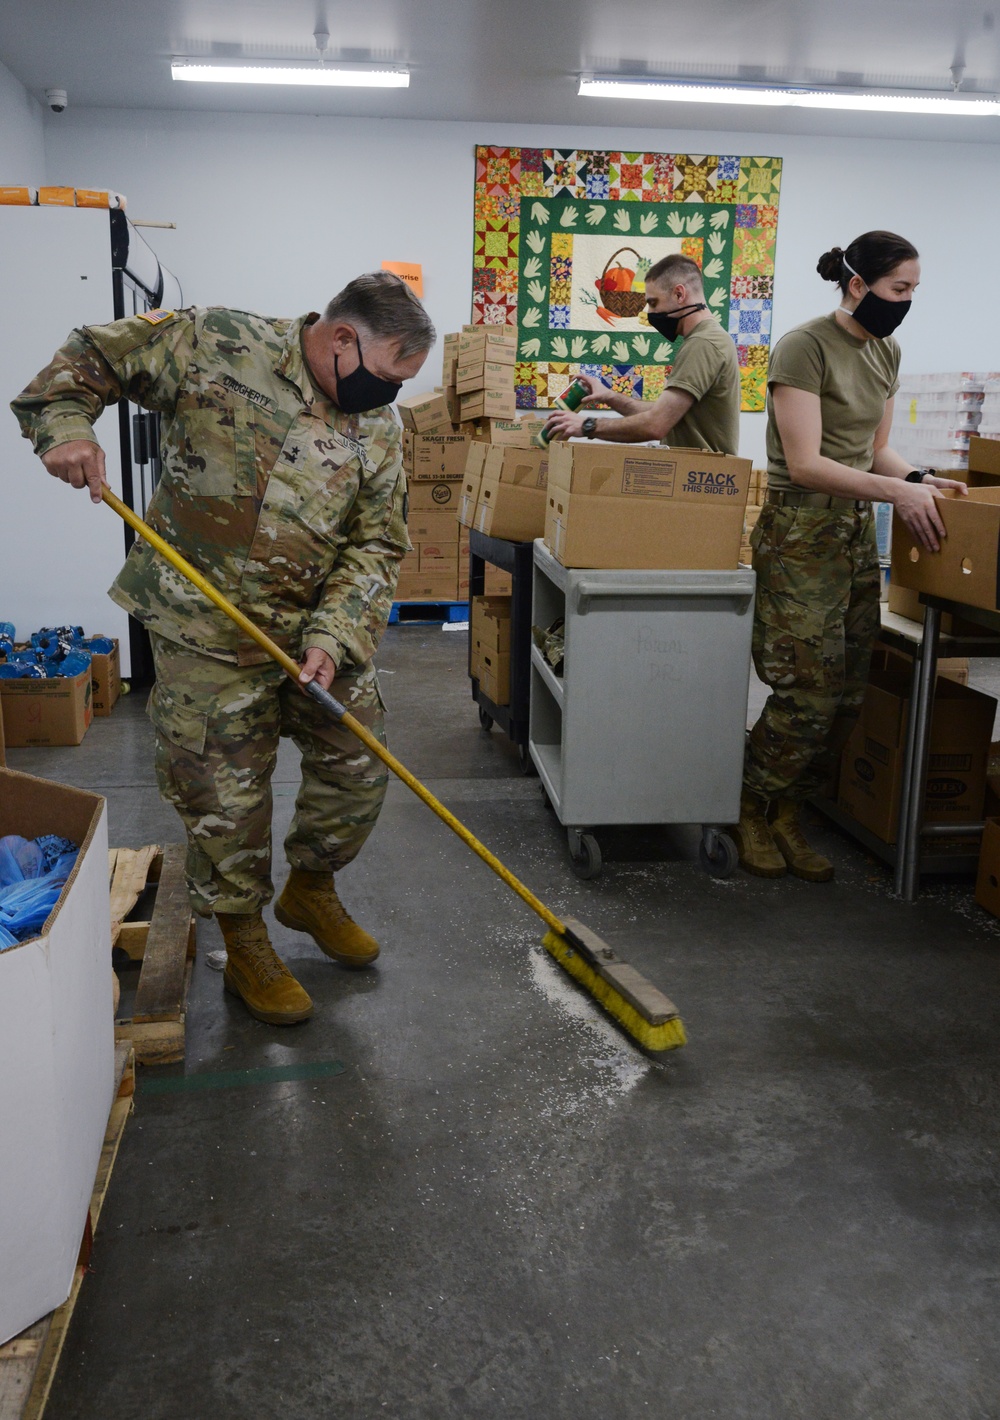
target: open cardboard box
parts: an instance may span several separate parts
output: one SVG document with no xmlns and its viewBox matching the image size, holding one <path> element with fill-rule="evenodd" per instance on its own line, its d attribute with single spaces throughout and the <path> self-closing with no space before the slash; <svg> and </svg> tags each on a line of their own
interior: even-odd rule
<svg viewBox="0 0 1000 1420">
<path fill-rule="evenodd" d="M 968 495 L 945 493 L 939 504 L 947 534 L 936 553 L 929 552 L 918 544 L 898 516 L 894 517 L 892 547 L 892 584 L 955 602 L 992 611 L 1000 608 L 1000 486 L 970 487 Z"/>
<path fill-rule="evenodd" d="M 72 839 L 81 849 L 75 868 L 40 936 L 0 952 L 0 1133 L 3 1155 L 0 1182 L 0 1344 L 63 1303 L 70 1292 L 114 1093 L 114 1041 L 106 805 L 100 796 L 0 768 L 0 836 L 14 833 L 30 838 L 52 832 Z"/>
<path fill-rule="evenodd" d="M 484 463 L 482 481 L 474 522 L 475 529 L 487 536 L 512 541 L 529 541 L 542 535 L 545 525 L 548 453 L 540 449 L 522 449 L 504 446 L 490 446 Z"/>
<path fill-rule="evenodd" d="M 88 667 L 74 677 L 53 677 L 46 679 L 21 679 L 0 681 L 0 694 L 4 707 L 6 740 L 8 748 L 74 746 L 81 743 L 92 721 L 93 711 L 92 667 Z"/>
</svg>

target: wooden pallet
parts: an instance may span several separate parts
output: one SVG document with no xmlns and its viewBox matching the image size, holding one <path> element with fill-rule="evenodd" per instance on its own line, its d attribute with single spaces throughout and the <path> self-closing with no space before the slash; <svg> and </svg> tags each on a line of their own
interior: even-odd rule
<svg viewBox="0 0 1000 1420">
<path fill-rule="evenodd" d="M 42 1420 L 69 1325 L 84 1277 L 88 1269 L 93 1238 L 107 1192 L 125 1125 L 131 1110 L 135 1083 L 134 1054 L 128 1041 L 115 1046 L 116 1097 L 112 1106 L 103 1144 L 79 1261 L 75 1270 L 70 1295 L 64 1304 L 0 1347 L 0 1420 Z"/>
<path fill-rule="evenodd" d="M 186 1004 L 195 954 L 196 938 L 195 920 L 191 912 L 185 876 L 185 848 L 179 844 L 161 848 L 153 845 L 138 849 L 117 848 L 110 851 L 112 945 L 123 949 L 131 961 L 139 963 L 139 977 L 131 1016 L 115 1019 L 115 1040 L 132 1042 L 137 1062 L 146 1065 L 176 1063 L 184 1060 Z M 149 921 L 126 920 L 146 888 L 156 884 L 155 904 Z"/>
</svg>

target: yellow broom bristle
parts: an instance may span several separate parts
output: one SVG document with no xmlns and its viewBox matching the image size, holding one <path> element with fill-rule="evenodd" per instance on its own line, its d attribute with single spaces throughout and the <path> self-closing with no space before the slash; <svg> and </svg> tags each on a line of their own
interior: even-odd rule
<svg viewBox="0 0 1000 1420">
<path fill-rule="evenodd" d="M 643 1048 L 652 1052 L 660 1052 L 684 1046 L 687 1040 L 682 1021 L 678 1017 L 658 1025 L 651 1024 L 602 977 L 589 964 L 561 935 L 550 930 L 543 939 L 543 945 L 558 963 L 585 988 L 588 992 Z"/>
</svg>

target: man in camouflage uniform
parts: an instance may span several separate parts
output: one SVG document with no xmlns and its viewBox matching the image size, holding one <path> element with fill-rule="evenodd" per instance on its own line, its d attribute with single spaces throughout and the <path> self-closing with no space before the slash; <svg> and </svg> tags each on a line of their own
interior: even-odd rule
<svg viewBox="0 0 1000 1420">
<path fill-rule="evenodd" d="M 379 272 L 353 280 L 319 315 L 280 320 L 219 308 L 158 311 L 75 332 L 12 407 L 49 472 L 99 500 L 105 462 L 91 426 L 106 405 L 128 397 L 161 414 L 162 476 L 147 512 L 149 523 L 302 666 L 300 681 L 318 680 L 384 741 L 382 708 L 372 658 L 388 619 L 401 559 L 409 548 L 398 427 L 388 407 L 403 381 L 417 374 L 435 337 L 425 310 L 399 279 Z M 149 708 L 156 733 L 156 771 L 161 792 L 177 809 L 187 829 L 189 890 L 197 912 L 218 917 L 229 954 L 224 983 L 263 1021 L 287 1025 L 311 1015 L 312 1002 L 271 947 L 260 911 L 274 895 L 270 874 L 271 780 L 280 735 L 292 736 L 302 753 L 302 782 L 285 848 L 292 872 L 274 911 L 281 923 L 310 933 L 327 954 L 345 966 L 367 966 L 379 952 L 377 942 L 346 915 L 332 877 L 356 856 L 378 818 L 387 783 L 381 764 L 294 684 L 262 650 L 145 543 L 137 542 L 109 594 L 149 628 L 158 677 Z"/>
</svg>

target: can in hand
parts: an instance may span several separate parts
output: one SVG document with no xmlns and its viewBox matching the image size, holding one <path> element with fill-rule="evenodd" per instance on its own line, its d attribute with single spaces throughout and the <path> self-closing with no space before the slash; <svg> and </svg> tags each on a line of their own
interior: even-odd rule
<svg viewBox="0 0 1000 1420">
<path fill-rule="evenodd" d="M 575 412 L 589 393 L 588 387 L 579 379 L 574 379 L 561 396 L 554 401 L 554 407 L 569 412 Z M 534 441 L 538 447 L 547 448 L 551 440 L 547 424 L 537 434 Z"/>
</svg>

